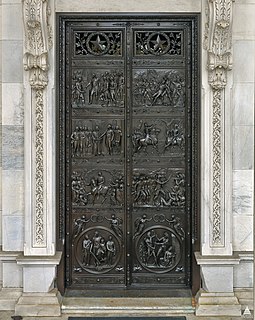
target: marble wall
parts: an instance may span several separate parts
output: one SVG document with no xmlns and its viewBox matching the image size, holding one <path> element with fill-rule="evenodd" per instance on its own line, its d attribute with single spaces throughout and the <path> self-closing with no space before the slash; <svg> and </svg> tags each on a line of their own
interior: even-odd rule
<svg viewBox="0 0 255 320">
<path fill-rule="evenodd" d="M 233 33 L 233 55 L 234 59 L 233 70 L 233 92 L 232 96 L 233 118 L 233 198 L 233 249 L 236 251 L 249 251 L 253 250 L 253 233 L 252 235 L 253 221 L 254 169 L 254 90 L 255 68 L 255 21 L 254 17 L 255 9 L 255 0 L 236 0 L 234 8 Z"/>
<path fill-rule="evenodd" d="M 24 206 L 24 185 L 23 181 L 24 171 L 24 137 L 23 102 L 23 36 L 22 13 L 22 5 L 20 0 L 2 0 L 2 187 L 2 242 L 3 250 L 8 251 L 23 251 L 23 245 Z"/>
<path fill-rule="evenodd" d="M 2 141 L 2 94 L 2 22 L 1 24 L 2 18 L 2 0 L 0 0 L 0 141 Z M 0 249 L 1 251 L 2 243 L 2 143 L 0 143 Z M 2 265 L 0 261 L 0 287 L 1 289 L 2 281 Z"/>
</svg>

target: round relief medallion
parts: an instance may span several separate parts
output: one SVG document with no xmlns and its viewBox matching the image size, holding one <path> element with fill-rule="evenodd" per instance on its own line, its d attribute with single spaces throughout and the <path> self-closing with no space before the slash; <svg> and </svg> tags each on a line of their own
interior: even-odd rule
<svg viewBox="0 0 255 320">
<path fill-rule="evenodd" d="M 168 36 L 165 33 L 161 32 L 154 32 L 148 37 L 147 42 L 148 50 L 149 50 L 151 54 L 158 55 L 162 55 L 166 53 L 167 53 L 170 48 L 170 40 Z"/>
<path fill-rule="evenodd" d="M 121 242 L 117 237 L 110 229 L 103 227 L 98 227 L 94 228 L 89 228 L 83 231 L 78 238 L 76 244 L 75 257 L 81 268 L 90 273 L 99 274 L 106 273 L 114 268 L 118 263 L 120 259 L 121 255 Z"/>
<path fill-rule="evenodd" d="M 180 261 L 181 258 L 182 246 L 180 238 L 173 229 L 167 227 L 159 226 L 153 226 L 155 227 L 147 228 L 138 238 L 136 244 L 136 251 L 137 257 L 139 262 L 145 269 L 154 273 L 164 273 L 168 272 L 176 267 Z"/>
<path fill-rule="evenodd" d="M 88 37 L 86 41 L 87 48 L 89 52 L 93 55 L 103 55 L 107 53 L 110 47 L 110 41 L 108 37 L 105 33 L 101 32 L 97 32 L 95 33 L 91 33 Z"/>
</svg>

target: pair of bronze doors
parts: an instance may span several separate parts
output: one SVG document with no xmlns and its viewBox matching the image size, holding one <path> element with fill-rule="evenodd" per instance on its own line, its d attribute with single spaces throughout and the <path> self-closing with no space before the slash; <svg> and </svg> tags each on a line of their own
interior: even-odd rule
<svg viewBox="0 0 255 320">
<path fill-rule="evenodd" d="M 191 282 L 191 263 L 192 239 L 195 235 L 197 202 L 197 127 L 198 121 L 197 16 L 148 15 L 144 16 L 103 16 L 97 15 L 79 16 L 59 16 L 59 63 L 60 67 L 59 78 L 60 85 L 59 94 L 59 213 L 60 237 L 65 238 L 65 271 L 66 287 L 73 289 L 96 288 L 140 288 L 189 287 Z"/>
</svg>

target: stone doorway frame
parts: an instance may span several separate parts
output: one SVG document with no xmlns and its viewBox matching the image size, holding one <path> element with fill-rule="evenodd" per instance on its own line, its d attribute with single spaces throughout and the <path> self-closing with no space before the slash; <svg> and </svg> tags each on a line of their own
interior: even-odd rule
<svg viewBox="0 0 255 320">
<path fill-rule="evenodd" d="M 204 38 L 201 59 L 201 76 L 202 80 L 201 107 L 201 240 L 200 253 L 196 254 L 197 263 L 201 266 L 202 288 L 206 288 L 206 292 L 200 291 L 198 298 L 197 315 L 230 315 L 228 310 L 232 310 L 232 315 L 240 315 L 240 306 L 233 292 L 233 266 L 239 263 L 239 259 L 233 255 L 232 242 L 232 200 L 232 177 L 231 108 L 230 101 L 232 78 L 232 24 L 233 0 L 203 0 L 177 2 L 173 0 L 161 0 L 160 5 L 155 1 L 145 6 L 132 0 L 124 4 L 118 5 L 118 1 L 101 1 L 97 8 L 95 0 L 82 7 L 80 1 L 56 0 L 23 0 L 24 24 L 25 37 L 24 48 L 24 94 L 25 116 L 25 232 L 24 255 L 17 260 L 23 268 L 24 294 L 32 291 L 29 285 L 31 272 L 47 274 L 43 284 L 40 283 L 40 278 L 34 283 L 37 293 L 46 293 L 54 278 L 56 265 L 60 263 L 60 255 L 56 250 L 56 202 L 55 198 L 56 176 L 55 132 L 54 128 L 56 117 L 54 109 L 55 101 L 56 44 L 54 40 L 56 34 L 55 13 L 81 11 L 125 12 L 129 11 L 163 12 L 167 11 L 183 13 L 201 12 L 201 34 Z M 219 309 L 218 302 L 218 294 L 223 298 Z M 220 270 L 218 281 L 214 281 L 213 275 L 218 275 Z M 209 298 L 210 304 L 206 304 Z"/>
</svg>

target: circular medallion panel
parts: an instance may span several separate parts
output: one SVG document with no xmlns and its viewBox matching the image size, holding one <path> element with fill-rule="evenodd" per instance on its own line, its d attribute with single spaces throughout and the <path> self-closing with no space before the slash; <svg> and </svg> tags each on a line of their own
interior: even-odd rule
<svg viewBox="0 0 255 320">
<path fill-rule="evenodd" d="M 103 55 L 107 53 L 110 47 L 110 41 L 108 37 L 105 33 L 101 32 L 97 32 L 95 33 L 91 33 L 88 37 L 86 41 L 87 48 L 89 52 L 93 55 Z"/>
<path fill-rule="evenodd" d="M 99 274 L 106 273 L 113 269 L 118 263 L 120 259 L 121 255 L 121 244 L 120 240 L 110 229 L 103 227 L 98 227 L 94 228 L 89 228 L 83 231 L 78 238 L 76 244 L 75 253 L 75 257 L 82 269 L 90 273 L 95 274 Z"/>
<path fill-rule="evenodd" d="M 153 32 L 148 38 L 147 43 L 148 49 L 151 54 L 157 55 L 161 55 L 165 54 L 169 51 L 170 47 L 170 40 L 168 36 L 165 33 L 161 32 Z"/>
<path fill-rule="evenodd" d="M 138 238 L 136 242 L 136 252 L 139 263 L 147 270 L 154 273 L 165 273 L 170 271 L 177 266 L 181 259 L 182 245 L 180 237 L 176 233 L 173 229 L 167 227 L 161 226 L 155 226 L 146 229 Z"/>
</svg>

